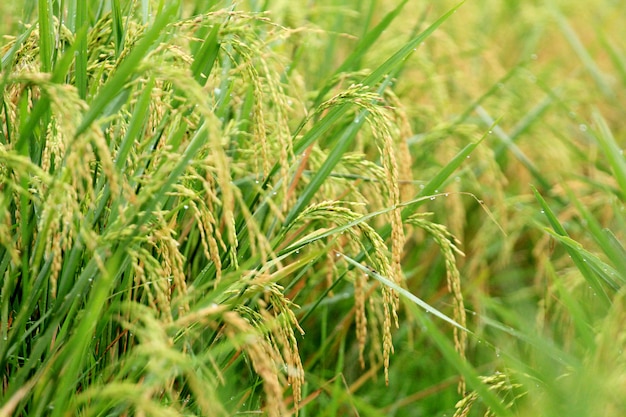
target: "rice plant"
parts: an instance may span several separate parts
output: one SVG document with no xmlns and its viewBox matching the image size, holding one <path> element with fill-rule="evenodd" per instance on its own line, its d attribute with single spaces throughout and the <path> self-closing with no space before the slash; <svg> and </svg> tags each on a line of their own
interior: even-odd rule
<svg viewBox="0 0 626 417">
<path fill-rule="evenodd" d="M 368 415 L 513 416 L 622 415 L 624 410 L 623 322 L 624 318 L 626 166 L 623 159 L 622 94 L 626 74 L 619 3 L 603 0 L 575 6 L 555 0 L 543 6 L 492 1 L 422 5 L 410 1 L 216 2 L 46 1 L 2 5 L 2 99 L 0 141 L 0 323 L 1 415 L 155 415 Z"/>
</svg>

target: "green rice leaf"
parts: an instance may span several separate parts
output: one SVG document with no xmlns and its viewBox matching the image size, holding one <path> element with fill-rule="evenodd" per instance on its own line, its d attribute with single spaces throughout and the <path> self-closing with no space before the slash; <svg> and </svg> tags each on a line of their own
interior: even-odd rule
<svg viewBox="0 0 626 417">
<path fill-rule="evenodd" d="M 191 70 L 196 80 L 200 85 L 204 86 L 217 58 L 220 47 L 218 40 L 218 36 L 221 25 L 215 24 L 211 29 L 206 39 L 203 40 L 201 46 L 195 55 L 194 60 L 191 66 Z"/>
<path fill-rule="evenodd" d="M 349 264 L 375 279 L 385 286 L 392 289 L 408 299 L 410 301 L 420 307 L 428 313 L 433 315 L 467 333 L 471 334 L 471 332 L 465 327 L 456 322 L 455 320 L 449 317 L 411 293 L 377 272 L 363 265 L 355 260 L 344 254 L 341 254 L 342 258 L 348 262 Z"/>
<path fill-rule="evenodd" d="M 595 111 L 593 115 L 593 118 L 599 130 L 598 134 L 594 135 L 600 146 L 612 169 L 620 188 L 620 197 L 622 202 L 626 202 L 626 161 L 622 150 L 617 143 L 613 135 L 606 122 L 599 112 Z"/>
<path fill-rule="evenodd" d="M 376 43 L 381 34 L 383 33 L 402 11 L 408 0 L 403 0 L 391 11 L 384 16 L 379 23 L 362 38 L 351 53 L 341 65 L 334 71 L 334 75 L 352 71 L 356 69 L 359 62 L 363 59 L 365 55 Z M 327 93 L 331 90 L 333 83 L 329 81 L 325 86 L 321 88 L 314 102 L 315 107 L 319 106 L 322 102 Z"/>
<path fill-rule="evenodd" d="M 543 212 L 548 220 L 554 232 L 550 232 L 554 236 L 558 236 L 560 241 L 564 244 L 574 263 L 590 286 L 606 306 L 610 305 L 610 300 L 608 295 L 590 266 L 587 262 L 586 256 L 589 253 L 584 250 L 580 244 L 571 239 L 545 200 L 536 189 L 532 187 L 535 197 L 539 202 Z"/>
</svg>

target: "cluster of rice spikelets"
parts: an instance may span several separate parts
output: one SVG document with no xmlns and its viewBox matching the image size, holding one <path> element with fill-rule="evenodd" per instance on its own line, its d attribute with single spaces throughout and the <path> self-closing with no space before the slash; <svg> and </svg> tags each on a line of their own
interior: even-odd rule
<svg viewBox="0 0 626 417">
<path fill-rule="evenodd" d="M 231 11 L 218 11 L 168 25 L 162 35 L 167 41 L 151 47 L 93 122 L 85 123 L 91 100 L 107 88 L 148 29 L 129 18 L 122 50 L 112 39 L 112 14 L 105 14 L 87 34 L 87 97 L 81 97 L 72 69 L 62 76 L 40 72 L 37 27 L 24 39 L 12 41 L 2 52 L 17 48 L 5 91 L 1 133 L 8 143 L 0 144 L 0 244 L 9 249 L 12 275 L 28 269 L 46 279 L 52 305 L 80 309 L 99 299 L 103 304 L 94 309 L 108 325 L 94 323 L 84 327 L 98 336 L 81 342 L 110 377 L 109 381 L 90 380 L 90 371 L 84 369 L 85 378 L 75 383 L 80 393 L 72 402 L 76 410 L 120 399 L 139 415 L 165 412 L 163 404 L 171 403 L 182 410 L 188 402 L 207 415 L 229 415 L 217 394 L 230 364 L 223 352 L 243 353 L 262 382 L 269 416 L 290 415 L 285 393 L 290 388 L 296 413 L 301 400 L 304 375 L 296 335 L 303 332 L 280 280 L 300 266 L 280 252 L 291 239 L 310 249 L 333 249 L 313 261 L 330 265 L 327 281 L 337 279 L 339 253 L 363 254 L 362 263 L 403 286 L 402 260 L 406 238 L 401 206 L 412 191 L 409 181 L 411 163 L 405 140 L 411 133 L 407 117 L 393 93 L 355 83 L 334 93 L 309 114 L 291 103 L 291 94 L 304 96 L 300 86 L 283 79 L 287 63 L 272 47 L 297 32 L 271 23 L 265 16 Z M 300 155 L 295 155 L 292 131 L 310 128 L 325 112 L 340 106 L 351 106 L 347 119 L 367 120 L 370 130 L 358 134 L 354 152 L 346 152 L 308 206 L 289 223 L 285 218 L 298 194 L 331 151 L 317 142 Z M 381 351 L 387 383 L 392 346 L 392 327 L 398 326 L 399 296 L 394 290 L 368 281 L 368 274 L 344 268 L 354 282 L 355 316 L 360 365 L 364 367 L 368 332 L 374 334 L 371 351 Z M 416 216 L 404 221 L 432 233 L 445 258 L 449 288 L 454 297 L 454 316 L 464 327 L 465 316 L 455 255 L 460 253 L 452 236 L 442 227 Z M 197 33 L 217 28 L 219 33 L 218 53 L 210 73 L 193 73 L 195 47 L 202 42 Z M 368 211 L 388 208 L 379 220 L 391 224 L 389 245 L 365 216 Z M 59 47 L 72 47 L 76 36 L 56 20 Z M 24 129 L 39 107 L 48 104 L 50 116 L 36 121 L 31 132 Z M 52 374 L 65 366 L 57 364 L 44 368 L 24 386 L 33 387 L 42 374 Z M 455 329 L 456 348 L 463 353 L 467 339 Z M 66 347 L 53 341 L 47 361 Z M 377 153 L 380 164 L 365 159 L 365 154 Z M 293 115 L 305 121 L 298 127 L 292 125 Z M 250 29 L 262 25 L 264 36 Z M 266 207 L 269 215 L 259 214 L 258 206 Z M 81 359 L 75 369 L 87 366 Z M 30 212 L 33 219 L 20 218 Z"/>
<path fill-rule="evenodd" d="M 506 408 L 512 408 L 520 398 L 526 395 L 525 391 L 519 392 L 523 384 L 511 381 L 509 376 L 504 373 L 498 372 L 492 375 L 479 377 L 480 379 L 488 388 L 491 391 L 502 397 L 506 402 L 505 404 Z M 475 392 L 471 392 L 464 396 L 465 397 L 456 404 L 456 411 L 453 417 L 468 417 L 473 408 L 481 397 Z M 492 410 L 488 409 L 484 414 L 485 417 L 496 417 L 496 415 Z"/>
<path fill-rule="evenodd" d="M 22 253 L 30 254 L 31 271 L 47 273 L 50 295 L 54 300 L 61 285 L 65 299 L 73 284 L 71 275 L 63 269 L 66 258 L 77 245 L 85 247 L 84 257 L 97 259 L 101 274 L 106 272 L 107 258 L 115 247 L 122 244 L 130 266 L 125 272 L 133 277 L 129 300 L 136 306 L 123 313 L 122 327 L 134 333 L 132 355 L 142 355 L 142 349 L 154 349 L 157 335 L 187 320 L 193 309 L 185 300 L 190 290 L 190 244 L 197 242 L 205 259 L 214 266 L 213 286 L 219 285 L 224 267 L 237 270 L 237 238 L 234 213 L 243 202 L 232 176 L 259 165 L 268 171 L 271 164 L 279 163 L 283 177 L 287 175 L 290 141 L 285 94 L 275 66 L 266 44 L 245 28 L 247 24 L 267 19 L 233 13 L 221 36 L 231 42 L 222 49 L 238 56 L 231 60 L 239 63 L 210 78 L 203 87 L 189 75 L 189 65 L 193 60 L 187 48 L 198 19 L 170 26 L 170 42 L 159 45 L 143 58 L 134 76 L 126 84 L 122 92 L 129 100 L 104 120 L 76 134 L 89 107 L 72 85 L 63 83 L 38 69 L 38 27 L 33 29 L 14 55 L 13 73 L 8 74 L 3 117 L 3 136 L 12 140 L 0 146 L 3 184 L 2 218 L 3 246 L 10 249 L 14 269 L 20 266 Z M 276 322 L 269 332 L 251 326 L 236 304 L 221 314 L 225 334 L 234 341 L 234 348 L 245 351 L 265 384 L 270 415 L 287 415 L 283 399 L 284 383 L 279 383 L 281 364 L 285 362 L 297 407 L 303 375 L 293 331 L 298 325 L 288 303 L 274 290 L 270 298 L 274 309 L 263 317 L 265 324 Z M 130 20 L 124 50 L 117 52 L 111 38 L 111 15 L 106 15 L 88 32 L 89 89 L 96 95 L 143 35 L 144 28 Z M 254 85 L 253 135 L 248 137 L 234 125 L 216 117 L 215 93 L 222 77 L 242 81 L 233 88 L 233 95 L 244 96 L 247 85 Z M 51 114 L 45 132 L 37 132 L 40 141 L 23 151 L 19 128 L 29 121 L 18 119 L 44 100 L 50 100 Z M 224 140 L 237 135 L 244 139 L 242 146 L 261 144 L 264 152 L 241 152 L 246 157 L 234 161 L 225 154 Z M 271 248 L 250 214 L 245 218 L 253 235 L 252 256 L 261 253 L 261 264 L 269 260 Z M 19 241 L 29 223 L 19 217 L 25 203 L 34 206 L 37 224 L 30 242 Z M 185 354 L 167 339 L 159 336 L 161 347 L 155 357 Z M 119 392 L 120 385 L 107 385 L 106 390 L 85 390 L 83 396 L 90 400 Z M 61 41 L 70 47 L 74 37 L 60 24 Z M 223 13 L 202 17 L 210 25 L 220 25 Z M 260 344 L 240 336 L 266 334 L 267 341 Z M 142 115 L 133 114 L 142 102 L 148 102 L 149 113 Z M 186 155 L 194 141 L 200 144 L 192 155 Z M 135 322 L 143 319 L 145 335 Z M 143 400 L 158 395 L 147 392 Z M 3 48 L 6 53 L 17 40 Z M 150 310 L 139 308 L 144 301 Z M 13 195 L 12 201 L 6 201 L 5 195 Z M 265 131 L 272 129 L 271 141 Z M 171 184 L 172 175 L 180 177 Z M 40 160 L 32 160 L 39 151 Z M 180 356 L 178 366 L 186 361 Z"/>
</svg>

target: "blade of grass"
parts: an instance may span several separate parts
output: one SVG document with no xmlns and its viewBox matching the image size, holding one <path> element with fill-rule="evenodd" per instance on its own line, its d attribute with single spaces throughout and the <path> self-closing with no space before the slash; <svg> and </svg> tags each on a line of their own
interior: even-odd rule
<svg viewBox="0 0 626 417">
<path fill-rule="evenodd" d="M 40 53 L 41 71 L 45 73 L 51 72 L 53 65 L 53 52 L 55 40 L 53 21 L 52 0 L 40 0 L 38 3 L 38 10 L 39 16 L 38 20 L 39 24 L 39 43 Z"/>
<path fill-rule="evenodd" d="M 98 276 L 90 293 L 83 312 L 85 319 L 80 321 L 68 339 L 61 356 L 56 363 L 64 365 L 60 371 L 59 385 L 66 388 L 67 395 L 56 395 L 54 409 L 51 414 L 52 417 L 60 417 L 64 415 L 67 405 L 73 396 L 79 381 L 80 370 L 85 360 L 92 334 L 103 309 L 106 304 L 106 300 L 118 276 L 124 269 L 122 265 L 127 257 L 125 245 L 120 245 L 106 263 L 106 271 Z M 95 258 L 90 261 L 95 263 Z"/>
<path fill-rule="evenodd" d="M 125 36 L 123 20 L 123 14 L 121 9 L 120 0 L 112 0 L 111 3 L 112 27 L 113 27 L 113 37 L 115 45 L 116 57 L 119 57 L 124 47 L 124 40 Z"/>
<path fill-rule="evenodd" d="M 546 227 L 544 230 L 567 248 L 568 252 L 575 252 L 582 260 L 588 266 L 589 270 L 593 273 L 594 281 L 599 283 L 595 277 L 597 276 L 611 288 L 616 291 L 620 289 L 621 285 L 615 281 L 617 278 L 621 278 L 620 274 L 611 266 L 607 264 L 596 255 L 584 249 L 580 243 L 567 236 L 560 235 L 554 231 Z M 608 297 L 602 287 L 599 287 L 604 295 L 606 296 L 608 302 Z M 592 286 L 594 290 L 594 294 L 598 294 L 596 286 Z"/>
<path fill-rule="evenodd" d="M 488 132 L 485 132 L 481 138 L 475 142 L 467 145 L 431 179 L 418 193 L 414 198 L 412 203 L 407 205 L 402 211 L 401 216 L 403 220 L 414 214 L 415 210 L 425 202 L 427 197 L 437 194 L 437 191 L 444 183 L 459 167 L 462 163 L 466 161 L 479 144 L 487 137 Z M 381 237 L 385 239 L 391 234 L 391 227 L 387 224 L 380 232 Z M 495 125 L 496 121 L 490 128 L 490 131 Z"/>
<path fill-rule="evenodd" d="M 566 244 L 566 249 L 574 263 L 590 286 L 600 298 L 603 304 L 607 307 L 610 305 L 610 299 L 596 276 L 587 263 L 582 249 L 578 243 L 572 244 L 568 244 L 573 241 L 568 235 L 566 231 L 545 200 L 535 187 L 531 187 L 535 196 L 539 203 L 554 232 L 553 236 L 559 236 L 562 243 Z"/>
<path fill-rule="evenodd" d="M 456 322 L 455 320 L 442 313 L 434 307 L 425 302 L 416 296 L 385 277 L 365 266 L 348 256 L 341 253 L 340 254 L 349 264 L 375 279 L 385 286 L 391 288 L 428 313 L 439 318 L 457 328 L 470 334 L 473 333 L 465 327 Z"/>
<path fill-rule="evenodd" d="M 599 222 L 579 200 L 575 196 L 572 191 L 568 189 L 568 194 L 570 201 L 573 201 L 576 206 L 578 211 L 582 216 L 585 222 L 585 228 L 587 229 L 608 259 L 614 264 L 617 270 L 610 274 L 613 288 L 622 287 L 616 280 L 621 281 L 621 285 L 626 284 L 626 254 L 621 246 L 615 246 L 615 240 L 611 239 L 611 234 L 608 234 L 606 230 L 603 230 Z"/>
<path fill-rule="evenodd" d="M 87 71 L 88 62 L 87 40 L 87 36 L 81 36 L 76 39 L 77 46 L 76 63 L 75 69 L 76 85 L 80 99 L 86 100 L 87 95 L 87 84 L 88 80 Z M 75 27 L 77 32 L 81 32 L 85 31 L 89 24 L 88 19 L 88 7 L 89 2 L 85 1 L 78 1 L 76 6 Z"/>
<path fill-rule="evenodd" d="M 415 51 L 417 47 L 427 39 L 442 24 L 447 20 L 463 5 L 465 1 L 462 1 L 447 12 L 438 19 L 425 30 L 413 39 L 406 43 L 404 47 L 399 50 L 392 56 L 376 69 L 367 77 L 363 80 L 363 84 L 371 86 L 376 84 L 388 74 L 392 72 L 402 65 L 405 60 Z"/>
<path fill-rule="evenodd" d="M 192 73 L 197 82 L 203 87 L 206 83 L 209 75 L 217 58 L 219 50 L 218 33 L 219 35 L 220 25 L 215 24 L 212 28 L 207 37 L 202 41 L 202 45 L 194 56 L 194 60 L 191 66 Z"/>
<path fill-rule="evenodd" d="M 567 352 L 557 345 L 554 340 L 545 337 L 537 331 L 534 324 L 528 322 L 528 317 L 519 314 L 515 311 L 505 307 L 498 301 L 482 296 L 481 302 L 491 311 L 493 311 L 501 320 L 494 319 L 484 314 L 480 316 L 481 323 L 485 325 L 509 335 L 525 345 L 525 349 L 531 348 L 537 352 L 548 357 L 552 361 L 566 367 L 573 367 L 580 366 L 580 362 L 574 355 Z M 527 364 L 520 362 L 518 357 L 514 354 L 510 354 L 506 349 L 501 352 L 507 355 L 509 359 L 513 360 L 519 365 L 523 367 L 525 371 L 531 371 Z M 480 341 L 492 347 L 494 346 L 485 340 Z M 539 375 L 542 373 L 533 371 L 533 372 Z M 512 326 L 503 323 L 512 324 Z"/>
<path fill-rule="evenodd" d="M 406 4 L 408 0 L 403 0 L 398 6 L 384 16 L 384 17 L 374 28 L 364 35 L 350 55 L 346 59 L 334 72 L 329 81 L 322 87 L 313 103 L 313 107 L 319 106 L 328 92 L 332 89 L 333 85 L 332 79 L 337 75 L 345 72 L 349 72 L 359 67 L 360 62 L 368 51 L 372 48 L 380 36 L 398 16 Z"/>
<path fill-rule="evenodd" d="M 620 188 L 620 197 L 622 202 L 626 202 L 626 161 L 622 150 L 618 145 L 608 125 L 602 116 L 597 110 L 593 114 L 593 119 L 599 130 L 598 134 L 594 134 L 594 136 L 598 142 L 613 171 L 614 176 L 618 183 Z"/>
</svg>

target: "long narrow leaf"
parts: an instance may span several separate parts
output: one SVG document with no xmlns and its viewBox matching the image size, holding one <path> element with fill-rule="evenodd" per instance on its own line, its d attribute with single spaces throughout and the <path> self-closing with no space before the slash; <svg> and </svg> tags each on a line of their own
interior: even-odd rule
<svg viewBox="0 0 626 417">
<path fill-rule="evenodd" d="M 403 0 L 398 6 L 384 16 L 378 24 L 361 39 L 355 48 L 345 61 L 338 67 L 334 73 L 336 75 L 354 70 L 355 66 L 374 45 L 380 36 L 389 26 L 393 22 L 403 9 L 408 0 Z M 327 82 L 325 86 L 321 88 L 314 102 L 314 106 L 316 107 L 320 105 L 324 97 L 332 87 L 332 82 Z"/>
<path fill-rule="evenodd" d="M 609 297 L 596 276 L 587 263 L 582 252 L 582 248 L 580 245 L 576 246 L 572 244 L 567 244 L 566 248 L 576 266 L 582 274 L 585 279 L 606 306 L 610 304 Z M 566 242 L 565 238 L 569 238 L 568 234 L 545 200 L 537 190 L 533 187 L 532 187 L 535 197 L 539 202 L 545 215 L 553 229 L 556 233 L 554 234 L 563 238 L 561 241 Z"/>
<path fill-rule="evenodd" d="M 458 323 L 453 319 L 442 313 L 434 307 L 419 298 L 387 278 L 372 270 L 362 265 L 358 262 L 345 254 L 341 254 L 344 260 L 345 260 L 354 267 L 365 273 L 378 281 L 385 286 L 390 288 L 397 292 L 426 311 L 426 312 L 435 316 L 457 328 L 470 334 L 472 333 L 465 327 Z"/>
<path fill-rule="evenodd" d="M 605 156 L 608 160 L 620 188 L 620 196 L 623 202 L 626 202 L 626 160 L 621 149 L 618 145 L 613 135 L 606 122 L 599 112 L 597 110 L 593 115 L 594 122 L 598 125 L 599 131 L 595 136 Z"/>
<path fill-rule="evenodd" d="M 75 73 L 76 75 L 76 85 L 80 98 L 84 100 L 87 96 L 87 61 L 88 57 L 87 44 L 87 36 L 81 36 L 76 39 L 77 44 L 76 65 Z M 75 20 L 75 25 L 76 31 L 82 32 L 85 31 L 88 26 L 88 12 L 89 2 L 85 1 L 78 1 Z"/>
</svg>

